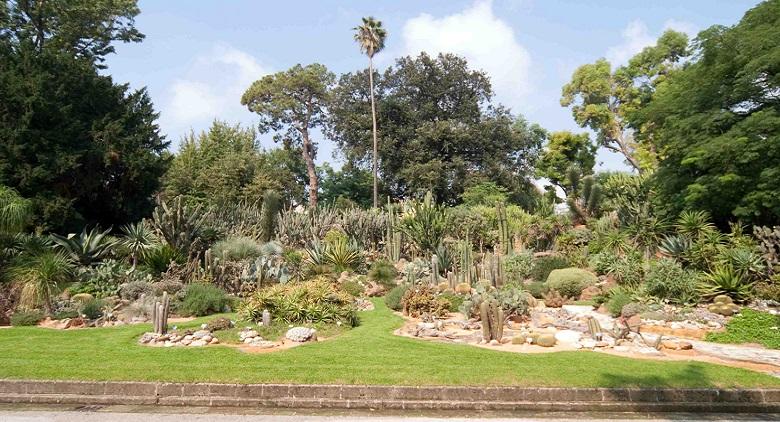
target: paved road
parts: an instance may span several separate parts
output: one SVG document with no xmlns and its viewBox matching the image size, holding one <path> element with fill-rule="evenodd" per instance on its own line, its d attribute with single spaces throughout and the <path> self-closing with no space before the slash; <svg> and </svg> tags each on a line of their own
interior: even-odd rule
<svg viewBox="0 0 780 422">
<path fill-rule="evenodd" d="M 661 416 L 641 414 L 585 414 L 517 415 L 476 413 L 471 415 L 464 415 L 460 413 L 445 413 L 420 415 L 410 414 L 378 414 L 370 412 L 354 413 L 342 413 L 336 412 L 316 414 L 287 410 L 271 413 L 266 409 L 220 409 L 192 407 L 188 408 L 115 406 L 100 408 L 93 407 L 79 408 L 56 406 L 12 406 L 0 405 L 0 422 L 102 422 L 106 421 L 127 422 L 149 421 L 162 422 L 338 422 L 422 422 L 455 421 L 472 422 L 478 420 L 486 420 L 492 422 L 526 421 L 563 422 L 634 421 L 648 422 L 685 421 L 742 421 L 759 422 L 780 420 L 780 415 L 732 415 L 670 414 Z"/>
</svg>

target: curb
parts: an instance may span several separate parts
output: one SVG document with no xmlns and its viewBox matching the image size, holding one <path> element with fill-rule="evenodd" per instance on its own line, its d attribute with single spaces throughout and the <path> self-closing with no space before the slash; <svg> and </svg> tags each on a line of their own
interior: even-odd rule
<svg viewBox="0 0 780 422">
<path fill-rule="evenodd" d="M 539 388 L 517 387 L 391 386 L 271 384 L 245 384 L 73 381 L 0 380 L 0 403 L 64 404 L 93 405 L 152 405 L 177 406 L 313 408 L 330 409 L 459 410 L 523 411 L 686 412 L 742 413 L 780 413 L 780 389 L 677 389 L 655 388 Z"/>
</svg>

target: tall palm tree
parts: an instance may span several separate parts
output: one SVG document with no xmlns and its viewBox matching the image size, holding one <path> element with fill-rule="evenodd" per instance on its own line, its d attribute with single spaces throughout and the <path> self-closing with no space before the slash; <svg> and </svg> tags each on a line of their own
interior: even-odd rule
<svg viewBox="0 0 780 422">
<path fill-rule="evenodd" d="M 369 59 L 369 73 L 370 95 L 372 113 L 373 133 L 373 206 L 378 208 L 377 156 L 378 154 L 377 129 L 376 109 L 375 105 L 373 77 L 373 56 L 384 48 L 384 45 L 387 34 L 386 30 L 382 27 L 382 23 L 373 17 L 365 17 L 361 19 L 363 24 L 352 29 L 355 30 L 354 39 L 359 45 L 362 53 L 366 54 Z"/>
</svg>

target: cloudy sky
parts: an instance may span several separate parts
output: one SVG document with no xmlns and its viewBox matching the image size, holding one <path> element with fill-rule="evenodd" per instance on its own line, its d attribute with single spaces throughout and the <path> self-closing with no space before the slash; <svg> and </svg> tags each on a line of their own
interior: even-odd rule
<svg viewBox="0 0 780 422">
<path fill-rule="evenodd" d="M 693 34 L 713 24 L 733 25 L 757 0 L 554 1 L 550 0 L 433 0 L 337 1 L 333 0 L 241 1 L 142 0 L 136 25 L 146 36 L 144 43 L 118 46 L 118 53 L 108 59 L 109 71 L 117 82 L 129 82 L 133 88 L 148 87 L 160 116 L 160 126 L 175 148 L 184 133 L 206 129 L 215 118 L 252 125 L 256 119 L 240 105 L 240 96 L 251 82 L 267 74 L 286 69 L 298 63 L 323 63 L 335 73 L 355 71 L 367 65 L 352 39 L 352 29 L 363 16 L 372 15 L 383 21 L 389 32 L 386 49 L 377 56 L 378 66 L 387 67 L 398 57 L 425 51 L 432 53 L 451 52 L 465 56 L 473 67 L 485 70 L 492 79 L 497 100 L 550 130 L 582 130 L 573 123 L 569 110 L 559 106 L 560 90 L 577 66 L 604 57 L 620 65 L 653 41 L 666 29 L 671 28 Z M 625 168 L 620 157 L 602 151 L 599 156 L 600 168 L 611 169 Z M 334 162 L 332 144 L 320 138 L 319 162 Z M 262 142 L 269 147 L 274 143 L 267 136 Z"/>
</svg>

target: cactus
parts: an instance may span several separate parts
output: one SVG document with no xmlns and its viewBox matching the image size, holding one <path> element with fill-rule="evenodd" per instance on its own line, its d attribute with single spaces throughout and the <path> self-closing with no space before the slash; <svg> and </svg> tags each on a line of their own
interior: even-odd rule
<svg viewBox="0 0 780 422">
<path fill-rule="evenodd" d="M 397 220 L 394 209 L 388 198 L 386 232 L 384 241 L 385 245 L 385 254 L 391 262 L 396 262 L 400 260 L 401 254 L 402 235 L 401 232 L 396 230 Z"/>
<path fill-rule="evenodd" d="M 186 254 L 193 255 L 194 246 L 199 239 L 205 220 L 205 214 L 201 212 L 200 205 L 192 208 L 183 203 L 183 197 L 179 196 L 174 199 L 169 206 L 165 201 L 158 201 L 157 206 L 153 212 L 151 222 L 154 228 L 164 239 L 170 246 Z"/>
<path fill-rule="evenodd" d="M 262 313 L 262 325 L 265 327 L 270 327 L 271 325 L 271 316 L 270 312 L 266 309 L 264 309 Z"/>
<path fill-rule="evenodd" d="M 439 280 L 439 262 L 438 258 L 436 254 L 433 254 L 431 258 L 431 285 L 434 286 L 438 284 Z"/>
<path fill-rule="evenodd" d="M 763 226 L 764 227 L 754 227 L 754 235 L 758 241 L 759 247 L 770 268 L 774 270 L 774 267 L 780 265 L 780 226 L 775 226 L 771 228 Z"/>
<path fill-rule="evenodd" d="M 599 322 L 594 317 L 589 317 L 587 323 L 589 332 L 592 338 L 597 340 L 601 340 L 603 336 L 603 332 Z"/>
<path fill-rule="evenodd" d="M 473 254 L 472 247 L 469 236 L 468 228 L 466 231 L 465 240 L 460 246 L 461 249 L 460 260 L 461 281 L 470 285 L 473 283 L 475 274 L 473 273 L 474 269 Z"/>
<path fill-rule="evenodd" d="M 483 301 L 480 305 L 480 314 L 482 325 L 483 338 L 485 341 L 496 340 L 500 342 L 502 339 L 503 335 L 504 313 L 499 304 L 496 300 L 492 300 L 488 301 Z"/>
<path fill-rule="evenodd" d="M 262 229 L 260 241 L 267 242 L 274 238 L 276 226 L 277 217 L 280 211 L 281 203 L 279 194 L 275 191 L 270 189 L 265 192 L 261 212 L 261 225 Z"/>
<path fill-rule="evenodd" d="M 567 203 L 571 213 L 575 220 L 580 223 L 584 223 L 590 217 L 599 217 L 602 194 L 601 187 L 592 175 L 583 176 L 581 170 L 575 166 L 571 166 L 567 171 L 567 177 L 569 185 L 569 191 L 567 197 Z"/>
<path fill-rule="evenodd" d="M 556 339 L 554 335 L 549 333 L 540 333 L 534 340 L 534 344 L 544 347 L 553 347 L 556 343 Z"/>
<path fill-rule="evenodd" d="M 508 255 L 512 248 L 512 241 L 510 234 L 505 205 L 499 201 L 496 206 L 497 221 L 498 225 L 499 245 L 499 250 L 501 254 Z"/>
<path fill-rule="evenodd" d="M 163 335 L 167 333 L 170 299 L 167 292 L 163 292 L 162 301 L 156 302 L 152 310 L 152 316 L 154 331 L 157 334 Z"/>
</svg>

